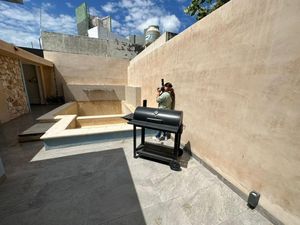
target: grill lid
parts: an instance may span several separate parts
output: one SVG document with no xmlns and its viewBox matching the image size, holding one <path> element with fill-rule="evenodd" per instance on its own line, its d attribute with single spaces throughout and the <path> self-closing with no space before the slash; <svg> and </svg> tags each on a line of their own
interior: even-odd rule
<svg viewBox="0 0 300 225">
<path fill-rule="evenodd" d="M 183 115 L 183 111 L 179 111 L 164 109 L 145 107 L 137 107 L 133 115 L 132 119 L 127 123 L 147 128 L 162 130 L 172 132 L 178 132 L 182 124 Z"/>
</svg>

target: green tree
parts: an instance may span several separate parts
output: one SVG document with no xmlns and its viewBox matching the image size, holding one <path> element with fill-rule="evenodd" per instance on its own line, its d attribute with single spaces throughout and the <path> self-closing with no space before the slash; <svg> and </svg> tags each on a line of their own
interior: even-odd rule
<svg viewBox="0 0 300 225">
<path fill-rule="evenodd" d="M 192 0 L 191 4 L 185 9 L 184 10 L 185 14 L 187 14 L 196 18 L 196 20 L 200 20 L 201 19 L 213 11 L 229 1 L 231 0 Z"/>
</svg>

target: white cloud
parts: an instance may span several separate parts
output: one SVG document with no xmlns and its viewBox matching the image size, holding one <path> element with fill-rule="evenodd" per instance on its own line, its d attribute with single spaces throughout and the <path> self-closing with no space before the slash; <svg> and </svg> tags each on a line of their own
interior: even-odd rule
<svg viewBox="0 0 300 225">
<path fill-rule="evenodd" d="M 67 33 L 75 33 L 76 29 L 76 25 L 75 18 L 72 17 L 68 15 L 60 14 L 59 16 L 55 16 L 47 13 L 48 12 L 44 12 L 42 15 L 42 30 L 52 31 L 56 32 Z"/>
<path fill-rule="evenodd" d="M 112 20 L 112 27 L 113 29 L 121 27 L 121 24 L 117 21 L 113 19 Z"/>
<path fill-rule="evenodd" d="M 160 27 L 160 31 L 163 32 L 167 31 L 174 32 L 178 32 L 181 26 L 181 22 L 179 20 L 176 15 L 172 14 L 167 11 L 162 7 L 160 7 L 156 4 L 154 0 L 121 0 L 114 4 L 114 10 L 121 10 L 125 14 L 124 19 L 122 26 L 114 30 L 124 36 L 131 34 L 143 33 L 146 28 L 150 25 L 157 25 Z"/>
<path fill-rule="evenodd" d="M 68 8 L 74 8 L 74 6 L 71 2 L 67 2 L 64 4 L 66 4 Z"/>
<path fill-rule="evenodd" d="M 55 5 L 51 3 L 47 2 L 43 2 L 42 5 L 42 9 L 47 10 L 48 9 L 55 8 Z"/>
<path fill-rule="evenodd" d="M 94 7 L 90 7 L 89 10 L 89 14 L 95 16 L 100 16 L 100 11 L 98 10 Z"/>
<path fill-rule="evenodd" d="M 117 8 L 115 3 L 108 2 L 108 3 L 103 6 L 102 5 L 102 10 L 106 12 L 107 13 L 114 13 L 119 9 Z"/>
<path fill-rule="evenodd" d="M 150 0 L 122 0 L 119 4 L 121 7 L 126 8 L 145 7 L 148 7 L 156 5 Z"/>
<path fill-rule="evenodd" d="M 36 7 L 30 8 L 25 5 L 9 4 L 0 2 L 0 31 L 0 39 L 5 41 L 16 45 L 23 46 L 31 47 L 31 42 L 33 43 L 34 47 L 39 48 L 40 24 L 40 9 Z M 62 14 L 58 15 L 54 15 L 48 12 L 49 7 L 54 7 L 54 5 L 45 3 L 44 7 L 42 9 L 42 30 L 46 31 L 50 31 L 63 33 L 76 34 L 76 19 L 70 16 Z"/>
<path fill-rule="evenodd" d="M 159 25 L 159 22 L 160 18 L 158 17 L 152 17 L 154 18 L 150 18 L 146 20 L 146 21 L 142 23 L 137 27 L 139 31 L 144 31 L 144 29 L 148 27 L 150 25 Z"/>
<path fill-rule="evenodd" d="M 179 29 L 181 24 L 178 18 L 174 15 L 169 15 L 171 16 L 166 16 L 161 18 L 160 21 L 165 30 L 172 32 L 177 32 Z"/>
</svg>

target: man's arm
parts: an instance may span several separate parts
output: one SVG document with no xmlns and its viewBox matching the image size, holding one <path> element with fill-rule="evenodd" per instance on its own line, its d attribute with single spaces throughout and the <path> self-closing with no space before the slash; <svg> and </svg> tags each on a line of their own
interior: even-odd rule
<svg viewBox="0 0 300 225">
<path fill-rule="evenodd" d="M 161 102 L 165 101 L 166 97 L 167 97 L 165 92 L 160 95 L 159 96 L 160 92 L 157 92 L 157 96 L 156 101 L 158 103 L 163 103 Z"/>
</svg>

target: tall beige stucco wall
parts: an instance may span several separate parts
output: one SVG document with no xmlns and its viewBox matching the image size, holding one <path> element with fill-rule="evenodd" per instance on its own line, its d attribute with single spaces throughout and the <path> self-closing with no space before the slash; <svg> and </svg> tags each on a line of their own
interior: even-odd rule
<svg viewBox="0 0 300 225">
<path fill-rule="evenodd" d="M 142 87 L 142 99 L 148 99 L 149 106 L 156 106 L 155 99 L 155 90 L 160 84 L 161 77 L 174 84 L 176 95 L 176 109 L 183 110 L 184 119 L 183 144 L 189 143 L 192 151 L 245 193 L 255 190 L 261 193 L 260 204 L 272 214 L 286 224 L 300 224 L 300 89 L 300 0 L 294 0 L 263 0 L 231 0 L 230 2 L 195 24 L 160 47 L 139 60 L 132 60 L 128 69 L 128 81 L 129 85 Z"/>
<path fill-rule="evenodd" d="M 27 102 L 26 94 L 21 72 L 19 59 L 3 55 L 0 55 L 0 124 L 7 122 L 25 113 L 29 112 L 29 108 Z"/>
<path fill-rule="evenodd" d="M 111 58 L 113 57 L 96 56 L 80 54 L 75 54 L 56 52 L 44 51 L 44 58 L 54 63 L 55 65 L 55 72 L 58 94 L 62 96 L 63 92 L 62 87 L 66 84 L 94 85 L 127 85 L 127 68 L 129 64 L 129 60 L 125 59 Z"/>
<path fill-rule="evenodd" d="M 52 97 L 56 96 L 56 88 L 54 72 L 54 68 L 50 67 L 43 66 L 41 69 L 42 71 L 43 80 L 45 89 L 45 93 L 46 97 Z"/>
</svg>

